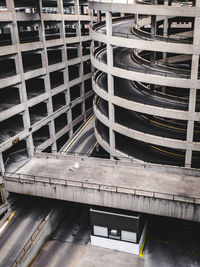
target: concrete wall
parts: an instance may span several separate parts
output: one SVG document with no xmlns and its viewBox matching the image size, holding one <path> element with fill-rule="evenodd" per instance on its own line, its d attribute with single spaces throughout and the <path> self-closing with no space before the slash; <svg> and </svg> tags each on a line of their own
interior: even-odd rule
<svg viewBox="0 0 200 267">
<path fill-rule="evenodd" d="M 78 187 L 78 185 L 72 182 L 70 186 L 66 186 L 63 182 L 57 183 L 40 182 L 26 181 L 11 181 L 4 179 L 5 186 L 7 191 L 49 198 L 75 202 L 84 203 L 92 205 L 97 205 L 128 210 L 135 211 L 152 214 L 163 216 L 173 217 L 187 220 L 200 221 L 200 204 L 188 203 L 184 203 L 184 197 L 180 198 L 176 200 L 171 200 L 156 198 L 151 196 L 133 195 L 129 193 L 124 193 L 111 191 L 107 191 L 109 188 L 102 190 L 98 190 L 94 188 L 88 188 Z M 49 179 L 47 177 L 46 181 Z"/>
<path fill-rule="evenodd" d="M 155 2 L 136 1 L 95 1 L 89 1 L 89 7 L 97 12 L 106 14 L 106 19 L 91 26 L 90 33 L 92 39 L 99 42 L 100 47 L 96 48 L 93 46 L 91 57 L 91 62 L 94 67 L 101 72 L 107 74 L 107 88 L 105 91 L 105 84 L 100 84 L 98 75 L 93 74 L 93 88 L 97 96 L 101 97 L 108 106 L 107 117 L 102 114 L 97 105 L 93 107 L 97 121 L 104 125 L 108 131 L 107 138 L 109 141 L 106 145 L 104 140 L 98 139 L 96 132 L 95 134 L 100 144 L 109 153 L 114 156 L 120 153 L 116 150 L 119 146 L 118 135 L 131 140 L 136 140 L 146 143 L 161 146 L 164 148 L 177 149 L 179 154 L 184 151 L 183 159 L 180 165 L 188 167 L 200 167 L 194 161 L 194 154 L 200 150 L 200 144 L 194 140 L 195 125 L 199 119 L 200 115 L 198 109 L 194 109 L 197 103 L 197 91 L 200 87 L 200 82 L 198 74 L 199 70 L 200 38 L 198 33 L 200 24 L 199 11 L 200 4 L 198 0 L 191 5 L 183 6 L 175 1 L 164 1 L 163 4 Z M 161 86 L 167 95 L 167 91 L 165 87 L 173 87 L 175 92 L 179 88 L 189 90 L 188 105 L 187 109 L 182 110 L 174 106 L 172 110 L 164 105 L 159 107 L 148 102 L 142 103 L 135 98 L 135 100 L 126 99 L 118 96 L 121 94 L 115 95 L 115 91 L 120 90 L 117 86 L 115 77 L 138 82 Z M 176 120 L 185 120 L 187 125 L 186 136 L 181 140 L 175 137 L 169 138 L 165 135 L 148 134 L 147 130 L 143 132 L 139 130 L 135 131 L 116 122 L 115 106 L 150 115 L 166 118 L 172 118 Z M 163 72 L 157 71 L 159 67 L 154 68 L 154 72 L 149 71 L 149 66 L 153 69 L 152 64 L 144 65 L 148 62 L 147 58 L 143 61 L 134 59 L 134 64 L 129 64 L 128 56 L 129 52 L 128 48 L 132 49 L 132 55 L 138 55 L 138 51 L 151 51 L 151 60 L 153 60 L 152 54 L 156 57 L 156 52 L 161 52 L 165 60 L 168 53 L 173 53 L 178 54 L 183 57 L 189 56 L 191 63 L 191 67 L 186 75 L 179 75 L 172 72 L 168 73 L 167 67 Z M 175 34 L 169 34 L 170 30 L 171 24 L 166 21 L 181 15 L 181 18 L 190 17 L 191 25 L 193 25 L 187 33 L 193 40 L 188 42 L 178 38 L 175 38 Z M 132 14 L 132 18 L 122 16 L 116 20 L 112 19 L 114 12 Z M 156 22 L 164 21 L 162 34 L 156 33 Z M 124 21 L 130 20 L 126 27 L 130 27 L 126 31 L 118 26 Z M 151 32 L 147 36 L 142 26 L 146 26 L 151 27 Z M 129 155 L 129 151 L 124 148 L 123 152 Z M 103 58 L 106 53 L 107 62 Z M 122 54 L 118 51 L 124 49 Z M 151 21 L 155 18 L 155 24 Z M 141 64 L 145 68 L 139 68 Z M 96 131 L 104 131 L 97 128 Z M 118 55 L 113 52 L 117 51 Z M 179 71 L 182 71 L 180 66 Z"/>
<path fill-rule="evenodd" d="M 25 148 L 29 157 L 32 156 L 35 148 L 42 150 L 49 148 L 53 151 L 59 150 L 58 143 L 59 138 L 68 134 L 71 139 L 76 125 L 82 122 L 83 123 L 92 112 L 92 107 L 86 109 L 86 100 L 93 95 L 92 90 L 86 92 L 85 81 L 91 78 L 91 71 L 84 74 L 84 62 L 90 59 L 90 54 L 84 55 L 83 52 L 84 42 L 92 40 L 89 35 L 83 35 L 81 31 L 81 24 L 90 20 L 90 14 L 83 14 L 80 10 L 81 3 L 77 0 L 72 1 L 71 4 L 75 10 L 74 14 L 65 14 L 64 6 L 64 1 L 61 0 L 55 1 L 57 8 L 57 14 L 49 13 L 44 13 L 43 7 L 45 1 L 38 1 L 35 5 L 35 11 L 29 14 L 22 10 L 18 11 L 14 0 L 5 0 L 5 12 L 0 12 L 1 30 L 5 27 L 10 30 L 11 41 L 1 44 L 0 57 L 13 58 L 16 70 L 15 74 L 12 73 L 5 76 L 0 76 L 0 89 L 6 90 L 6 87 L 12 86 L 16 86 L 19 94 L 19 103 L 14 103 L 7 108 L 0 111 L 0 123 L 19 114 L 23 117 L 23 126 L 21 130 L 17 130 L 13 136 L 6 135 L 5 139 L 0 144 L 0 172 L 4 173 L 5 169 L 5 164 L 7 156 L 5 156 L 6 151 L 13 146 L 13 140 L 26 140 Z M 34 69 L 30 69 L 24 70 L 22 55 L 26 52 L 41 54 L 41 65 Z M 39 77 L 44 80 L 44 91 L 33 97 L 28 97 L 28 87 L 26 83 L 28 79 L 37 78 Z M 41 103 L 45 103 L 47 110 L 47 114 L 39 119 L 36 123 L 32 123 L 30 119 L 30 108 Z M 39 145 L 34 145 L 34 133 L 43 126 L 48 127 L 50 136 L 46 136 L 46 140 Z M 30 23 L 37 26 L 38 35 L 38 39 L 34 41 L 34 35 L 33 26 L 29 27 L 32 32 L 33 37 L 22 41 L 21 33 L 26 33 L 26 23 Z M 52 27 L 50 24 L 56 22 L 59 27 L 59 38 L 48 40 L 46 32 L 47 28 Z M 63 83 L 51 88 L 51 81 L 50 74 L 55 71 L 63 72 Z M 61 49 L 61 62 L 51 62 L 48 58 L 48 50 Z M 77 23 L 77 27 L 75 36 L 66 36 L 67 30 L 66 25 L 69 20 Z M 79 77 L 71 80 L 69 76 L 68 67 L 79 63 Z M 64 114 L 67 116 L 67 122 L 58 132 L 55 128 L 55 119 Z M 69 49 L 67 45 L 77 43 L 78 45 L 78 53 L 77 57 L 70 59 L 67 54 Z M 58 109 L 54 109 L 54 96 L 62 93 L 65 104 Z M 80 96 L 72 101 L 69 89 L 75 85 L 80 85 Z M 72 118 L 72 108 L 77 105 L 81 105 L 82 113 L 78 118 Z M 30 3 L 26 3 L 24 7 L 29 7 Z M 9 125 L 11 130 L 13 125 Z M 49 23 L 50 26 L 45 25 Z M 6 26 L 2 23 L 5 22 Z"/>
</svg>

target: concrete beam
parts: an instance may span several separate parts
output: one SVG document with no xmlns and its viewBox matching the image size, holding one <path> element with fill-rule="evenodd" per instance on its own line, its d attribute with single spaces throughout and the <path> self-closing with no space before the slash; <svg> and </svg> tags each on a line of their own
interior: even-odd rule
<svg viewBox="0 0 200 267">
<path fill-rule="evenodd" d="M 196 151 L 200 151 L 200 144 L 196 142 L 193 142 L 187 143 L 186 140 L 184 141 L 176 139 L 168 138 L 149 134 L 144 132 L 140 132 L 124 126 L 117 123 L 109 119 L 102 113 L 100 111 L 95 105 L 94 108 L 94 112 L 97 118 L 105 125 L 110 129 L 110 128 L 117 132 L 121 133 L 121 134 L 140 141 L 149 143 L 148 142 L 150 141 L 152 145 L 153 144 L 161 146 L 179 149 L 188 149 Z"/>
<path fill-rule="evenodd" d="M 45 184 L 41 181 L 33 184 L 25 181 L 21 182 L 12 182 L 5 179 L 4 181 L 5 187 L 7 191 L 12 192 L 37 196 L 55 199 L 75 202 L 108 207 L 128 210 L 157 215 L 177 218 L 186 220 L 190 220 L 200 222 L 200 205 L 187 203 L 184 203 L 184 198 L 178 201 L 166 200 L 161 199 L 157 197 L 155 198 L 148 196 L 133 195 L 130 193 L 106 191 L 106 190 L 99 191 L 99 189 L 81 188 L 72 183 L 66 186 L 63 184 L 58 184 L 54 182 Z"/>
<path fill-rule="evenodd" d="M 115 105 L 123 107 L 137 112 L 146 113 L 153 115 L 158 115 L 162 117 L 170 118 L 174 118 L 182 120 L 192 120 L 199 121 L 200 119 L 200 113 L 196 112 L 192 114 L 186 111 L 176 110 L 153 106 L 140 103 L 121 98 L 117 96 L 113 96 L 112 103 L 116 104 Z M 110 99 L 108 93 L 104 90 L 100 88 L 96 82 L 92 78 L 93 88 L 95 92 L 95 93 L 107 101 L 111 100 Z"/>
<path fill-rule="evenodd" d="M 133 4 L 133 2 L 127 3 L 127 1 L 125 1 L 121 0 L 121 3 L 114 3 L 110 0 L 111 1 L 103 1 L 99 2 L 95 1 L 89 1 L 89 8 L 99 10 L 116 12 L 127 13 L 140 14 L 149 15 L 170 16 L 179 16 L 192 17 L 199 16 L 200 12 L 200 7 L 176 7 L 172 6 L 156 5 L 151 5 Z"/>
</svg>

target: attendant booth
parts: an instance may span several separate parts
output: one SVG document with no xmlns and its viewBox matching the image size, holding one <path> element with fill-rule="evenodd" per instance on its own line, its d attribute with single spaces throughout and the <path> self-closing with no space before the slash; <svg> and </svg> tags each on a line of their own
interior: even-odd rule
<svg viewBox="0 0 200 267">
<path fill-rule="evenodd" d="M 91 233 L 91 244 L 97 246 L 121 251 L 137 255 L 139 255 L 142 248 L 144 244 L 143 244 L 146 237 L 146 233 L 147 225 L 144 217 L 142 214 L 126 211 L 100 207 L 102 208 L 91 208 L 90 211 Z"/>
</svg>

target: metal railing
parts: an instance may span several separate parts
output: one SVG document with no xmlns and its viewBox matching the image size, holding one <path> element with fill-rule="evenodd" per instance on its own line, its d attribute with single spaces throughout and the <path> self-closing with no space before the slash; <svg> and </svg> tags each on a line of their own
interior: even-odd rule
<svg viewBox="0 0 200 267">
<path fill-rule="evenodd" d="M 27 157 L 29 150 L 28 148 L 23 148 L 25 149 L 21 149 L 9 154 L 7 158 L 6 158 L 4 163 L 4 167 L 6 167 L 12 162 L 20 162 L 26 160 L 24 159 L 28 159 L 28 155 Z M 16 159 L 15 155 L 16 157 L 16 154 L 18 158 L 19 156 L 19 159 Z M 22 157 L 20 160 L 20 155 Z M 25 158 L 23 157 L 26 156 Z"/>
<path fill-rule="evenodd" d="M 182 34 L 177 33 L 173 35 L 174 34 L 172 34 L 165 36 L 160 35 L 156 35 L 152 37 L 151 33 L 144 31 L 137 27 L 137 25 L 134 25 L 132 28 L 131 33 L 126 33 L 118 31 L 113 30 L 112 32 L 112 36 L 115 36 L 130 39 L 137 39 L 139 38 L 148 41 L 161 41 L 167 43 L 172 43 L 189 44 L 189 45 L 193 44 L 193 38 L 189 36 Z M 102 34 L 106 34 L 106 29 L 102 29 L 104 26 L 105 28 L 105 21 L 101 21 L 103 22 L 99 22 L 92 25 L 94 26 L 90 26 L 90 30 L 98 32 Z M 117 19 L 113 19 L 113 23 L 115 22 L 124 20 L 125 21 L 128 19 L 132 18 L 132 16 L 128 17 L 122 17 Z"/>
<path fill-rule="evenodd" d="M 194 39 L 186 35 L 178 34 L 172 34 L 165 36 L 158 35 L 152 36 L 151 33 L 150 33 L 139 28 L 138 27 L 136 24 L 135 27 L 132 27 L 132 31 L 133 35 L 135 35 L 145 40 L 150 40 L 154 41 L 155 40 L 159 40 L 165 42 L 173 43 L 177 43 L 192 44 Z M 172 37 L 173 35 L 174 37 L 174 38 Z"/>
<path fill-rule="evenodd" d="M 42 176 L 31 175 L 19 173 L 14 173 L 6 172 L 4 176 L 4 180 L 14 182 L 33 184 L 40 183 L 53 185 L 51 186 L 56 187 L 56 185 L 60 185 L 68 187 L 78 187 L 84 189 L 91 189 L 101 191 L 105 191 L 118 193 L 123 194 L 128 194 L 134 196 L 138 196 L 148 197 L 156 199 L 161 199 L 174 201 L 178 201 L 196 204 L 200 204 L 200 198 L 173 194 L 171 193 L 164 193 L 155 191 L 145 190 L 130 187 L 116 186 L 107 184 L 103 184 L 85 181 L 65 179 L 66 178 L 53 178 Z M 73 172 L 73 170 L 69 168 L 69 172 Z"/>
<path fill-rule="evenodd" d="M 163 98 L 157 99 L 160 97 L 155 95 L 155 92 L 145 92 L 137 88 L 135 89 L 143 93 L 143 96 L 139 98 L 134 96 L 132 98 L 129 96 L 123 95 L 119 95 L 115 94 L 116 97 L 119 97 L 124 100 L 122 101 L 127 101 L 127 103 L 131 101 L 133 102 L 131 103 L 138 103 L 142 104 L 156 107 L 166 109 L 170 109 L 176 111 L 176 110 L 180 110 L 186 112 L 188 111 L 188 107 L 187 103 L 175 103 L 174 101 L 169 99 L 169 98 L 163 96 Z M 93 79 L 93 81 L 98 88 L 99 90 L 103 90 L 106 94 L 107 90 L 107 88 L 105 88 L 100 84 L 98 74 L 96 78 L 95 76 Z M 176 108 L 175 109 L 175 104 L 176 104 Z"/>
<path fill-rule="evenodd" d="M 137 50 L 138 49 L 134 49 L 131 55 L 132 58 L 135 63 L 138 64 L 143 67 L 148 68 L 155 71 L 155 70 L 159 72 L 162 71 L 169 72 L 167 73 L 172 73 L 177 76 L 177 77 L 190 79 L 191 75 L 191 71 L 189 70 L 179 68 L 181 67 L 178 68 L 172 65 L 161 63 L 158 61 L 153 62 L 153 63 L 148 59 L 145 58 L 145 55 L 140 54 Z M 151 55 L 150 53 L 146 55 Z"/>
<path fill-rule="evenodd" d="M 178 78 L 185 79 L 189 80 L 191 77 L 188 73 L 188 75 L 182 74 L 177 75 L 177 73 L 174 73 L 166 70 L 166 71 L 155 67 L 155 69 L 147 68 L 147 66 L 140 64 L 135 62 L 135 66 L 128 66 L 124 64 L 119 64 L 121 63 L 114 62 L 113 67 L 115 67 L 123 69 L 128 71 L 139 72 L 139 73 L 155 75 L 166 77 L 177 78 L 178 75 Z M 107 60 L 103 58 L 100 58 L 99 54 L 98 55 L 95 49 L 93 57 L 101 63 L 105 65 L 107 65 Z M 98 47 L 98 51 L 100 54 L 101 50 L 100 47 L 99 49 Z M 103 46 L 102 49 L 103 51 Z"/>
<path fill-rule="evenodd" d="M 176 141 L 177 140 L 180 142 L 185 142 L 186 140 L 186 128 L 182 128 L 179 130 L 173 131 L 174 129 L 171 130 L 171 135 L 160 130 L 160 129 L 152 133 L 152 129 L 147 127 L 145 120 L 142 128 L 138 127 L 137 124 L 131 124 L 128 120 L 124 118 L 124 120 L 122 120 L 116 119 L 112 122 L 113 126 L 114 124 L 120 133 L 121 128 L 127 130 L 127 133 L 137 134 L 141 134 L 141 136 L 148 136 L 148 135 L 158 139 L 157 140 L 159 141 L 161 137 L 163 140 L 168 139 L 172 141 Z M 93 105 L 94 109 L 94 112 L 97 118 L 108 127 L 110 123 L 108 115 L 108 111 L 104 110 L 96 105 L 95 100 Z M 167 121 L 166 124 L 162 126 L 168 128 Z M 99 115 L 100 113 L 100 119 L 99 117 L 98 113 Z M 182 134 L 183 130 L 185 132 Z M 115 131 L 117 131 L 116 128 Z"/>
<path fill-rule="evenodd" d="M 89 2 L 93 3 L 97 2 L 100 3 L 117 4 L 135 4 L 135 0 L 89 0 Z M 164 0 L 163 2 L 159 1 L 157 1 L 154 3 L 149 0 L 136 0 L 137 4 L 146 5 L 164 5 Z M 176 0 L 178 1 L 173 1 L 176 3 L 174 4 L 179 4 L 178 7 L 179 7 L 190 6 L 188 7 L 192 6 L 192 1 L 187 1 L 187 2 L 182 0 L 182 1 Z M 173 2 L 172 3 L 173 5 Z"/>
<path fill-rule="evenodd" d="M 31 247 L 33 243 L 44 228 L 45 225 L 47 221 L 48 221 L 52 214 L 52 209 L 49 214 L 42 219 L 42 220 L 37 227 L 34 232 L 28 240 L 22 249 L 17 256 L 12 264 L 12 267 L 16 267 L 19 266 L 24 257 L 27 252 Z"/>
</svg>

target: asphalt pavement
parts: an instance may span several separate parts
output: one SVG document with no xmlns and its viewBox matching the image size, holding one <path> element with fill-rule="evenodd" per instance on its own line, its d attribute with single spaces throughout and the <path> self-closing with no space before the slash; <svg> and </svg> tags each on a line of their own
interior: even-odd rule
<svg viewBox="0 0 200 267">
<path fill-rule="evenodd" d="M 19 201 L 14 208 L 12 212 L 13 217 L 12 218 L 5 228 L 0 234 L 0 267 L 11 266 L 23 248 L 38 226 L 48 213 L 50 209 L 47 204 L 43 203 L 39 204 L 39 200 L 30 201 L 26 199 L 25 201 Z"/>
</svg>

